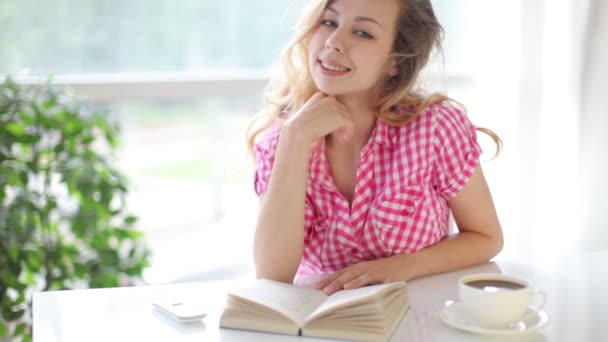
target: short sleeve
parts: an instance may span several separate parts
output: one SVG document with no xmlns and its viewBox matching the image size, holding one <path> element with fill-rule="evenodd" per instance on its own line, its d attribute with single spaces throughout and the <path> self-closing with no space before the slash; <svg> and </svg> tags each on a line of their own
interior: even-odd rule
<svg viewBox="0 0 608 342">
<path fill-rule="evenodd" d="M 258 196 L 266 192 L 274 163 L 281 128 L 282 124 L 278 122 L 274 124 L 263 133 L 262 137 L 254 146 L 254 152 L 256 156 L 256 161 L 254 177 L 254 190 Z"/>
<path fill-rule="evenodd" d="M 450 106 L 441 105 L 436 107 L 436 112 L 433 133 L 435 155 L 434 172 L 434 180 L 439 194 L 446 199 L 450 199 L 457 195 L 464 187 L 470 179 L 479 162 L 479 158 L 482 152 L 477 140 L 475 127 L 470 121 L 464 112 L 458 108 Z"/>
<path fill-rule="evenodd" d="M 254 151 L 256 155 L 256 163 L 254 177 L 254 189 L 257 195 L 259 196 L 267 191 L 269 180 L 274 164 L 279 137 L 282 124 L 279 122 L 273 125 L 263 134 L 261 139 L 254 145 Z M 304 223 L 305 235 L 309 238 L 314 235 L 312 227 L 315 220 L 315 212 L 313 203 L 308 194 L 305 199 L 304 218 Z"/>
</svg>

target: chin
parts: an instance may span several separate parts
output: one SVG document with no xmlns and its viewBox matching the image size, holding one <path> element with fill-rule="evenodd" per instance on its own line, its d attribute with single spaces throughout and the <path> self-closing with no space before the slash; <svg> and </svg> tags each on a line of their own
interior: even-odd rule
<svg viewBox="0 0 608 342">
<path fill-rule="evenodd" d="M 339 96 L 345 94 L 342 92 L 329 90 L 323 89 L 319 89 L 319 91 L 329 96 L 335 96 L 333 97 Z"/>
<path fill-rule="evenodd" d="M 316 88 L 317 86 L 318 91 L 330 96 L 337 96 L 347 94 L 348 92 L 347 90 L 341 87 L 334 86 L 330 86 L 325 84 L 319 84 L 315 82 Z"/>
</svg>

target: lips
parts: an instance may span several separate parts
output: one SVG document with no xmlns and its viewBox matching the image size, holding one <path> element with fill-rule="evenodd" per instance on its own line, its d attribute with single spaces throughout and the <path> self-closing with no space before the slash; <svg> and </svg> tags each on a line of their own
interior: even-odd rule
<svg viewBox="0 0 608 342">
<path fill-rule="evenodd" d="M 322 59 L 318 59 L 318 61 L 323 68 L 327 70 L 338 72 L 347 72 L 351 70 L 351 69 L 336 61 L 329 59 L 324 60 Z"/>
<path fill-rule="evenodd" d="M 320 59 L 316 60 L 319 65 L 319 69 L 321 73 L 327 77 L 340 77 L 345 75 L 349 73 L 351 69 L 336 61 L 331 59 Z"/>
</svg>

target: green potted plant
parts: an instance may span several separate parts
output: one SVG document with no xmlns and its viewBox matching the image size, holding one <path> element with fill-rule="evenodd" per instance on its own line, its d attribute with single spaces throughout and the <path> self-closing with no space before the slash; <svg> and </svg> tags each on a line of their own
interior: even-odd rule
<svg viewBox="0 0 608 342">
<path fill-rule="evenodd" d="M 126 178 L 114 165 L 114 153 L 118 144 L 118 126 L 105 116 L 90 111 L 74 103 L 63 89 L 48 82 L 42 85 L 24 86 L 16 84 L 9 76 L 0 85 L 0 340 L 16 340 L 31 341 L 32 335 L 31 313 L 33 292 L 40 291 L 95 287 L 129 286 L 141 277 L 143 269 L 148 265 L 149 252 L 143 243 L 142 232 L 135 228 L 136 218 L 127 212 L 125 201 L 128 190 Z"/>
</svg>

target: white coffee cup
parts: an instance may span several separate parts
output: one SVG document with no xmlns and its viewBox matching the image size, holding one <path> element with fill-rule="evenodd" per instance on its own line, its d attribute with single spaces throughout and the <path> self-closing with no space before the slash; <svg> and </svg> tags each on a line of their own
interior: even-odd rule
<svg viewBox="0 0 608 342">
<path fill-rule="evenodd" d="M 465 315 L 474 322 L 484 326 L 493 327 L 504 326 L 520 320 L 524 320 L 536 312 L 527 313 L 530 305 L 535 296 L 540 296 L 540 302 L 533 310 L 538 311 L 545 305 L 546 295 L 543 290 L 533 290 L 527 280 L 521 278 L 500 274 L 484 273 L 465 276 L 459 279 L 459 285 L 460 305 Z"/>
</svg>

